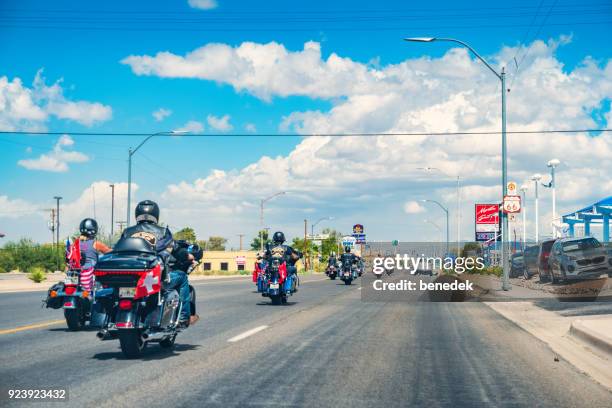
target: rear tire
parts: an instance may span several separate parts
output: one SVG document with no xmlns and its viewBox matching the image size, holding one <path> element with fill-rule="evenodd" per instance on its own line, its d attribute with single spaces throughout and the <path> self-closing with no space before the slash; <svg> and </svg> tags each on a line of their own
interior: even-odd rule
<svg viewBox="0 0 612 408">
<path fill-rule="evenodd" d="M 350 280 L 346 280 L 344 281 L 345 285 L 351 285 L 352 281 Z"/>
<path fill-rule="evenodd" d="M 177 334 L 175 334 L 168 338 L 163 340 L 159 342 L 160 346 L 163 348 L 171 348 L 174 346 Z"/>
<path fill-rule="evenodd" d="M 146 342 L 142 339 L 138 330 L 119 330 L 119 337 L 121 349 L 125 357 L 129 359 L 136 358 L 141 356 L 146 346 Z"/>
<path fill-rule="evenodd" d="M 72 331 L 76 331 L 81 330 L 84 326 L 84 319 L 81 311 L 79 307 L 75 309 L 65 309 L 64 314 L 68 328 Z"/>
<path fill-rule="evenodd" d="M 330 276 L 330 280 L 335 280 L 336 278 L 336 276 Z"/>
<path fill-rule="evenodd" d="M 272 295 L 274 296 L 270 296 L 272 304 L 275 305 L 280 305 L 282 301 L 281 300 L 281 296 L 279 295 Z"/>
</svg>

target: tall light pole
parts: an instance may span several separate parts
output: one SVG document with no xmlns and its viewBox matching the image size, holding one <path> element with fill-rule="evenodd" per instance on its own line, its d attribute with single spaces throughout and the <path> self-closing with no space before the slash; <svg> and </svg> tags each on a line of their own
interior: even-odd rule
<svg viewBox="0 0 612 408">
<path fill-rule="evenodd" d="M 314 242 L 314 229 L 317 224 L 325 220 L 333 220 L 333 217 L 329 216 L 330 217 L 325 217 L 321 218 L 315 222 L 313 223 L 311 223 L 311 238 Z M 314 263 L 311 258 L 310 263 L 310 268 L 311 272 L 313 271 L 313 267 Z"/>
<path fill-rule="evenodd" d="M 420 201 L 425 202 L 429 202 L 437 204 L 445 213 L 446 215 L 446 256 L 448 256 L 449 252 L 449 210 L 437 201 L 435 200 L 425 199 Z"/>
<path fill-rule="evenodd" d="M 314 229 L 317 224 L 323 221 L 328 220 L 333 220 L 334 218 L 330 216 L 329 217 L 325 217 L 321 218 L 314 223 L 311 223 L 311 237 L 314 237 Z"/>
<path fill-rule="evenodd" d="M 175 131 L 169 131 L 155 133 L 148 136 L 135 148 L 130 147 L 128 151 L 128 182 L 127 205 L 127 222 L 126 226 L 129 227 L 131 218 L 131 209 L 130 211 L 131 203 L 131 192 L 132 164 L 132 156 L 150 139 L 155 136 L 168 135 L 176 135 L 180 134 L 189 133 L 186 131 L 173 130 Z"/>
<path fill-rule="evenodd" d="M 265 198 L 260 200 L 260 225 L 261 227 L 259 232 L 260 244 L 260 251 L 263 251 L 263 231 L 262 233 L 264 226 L 264 204 L 268 201 L 278 196 L 286 194 L 286 192 L 285 191 L 281 191 Z"/>
<path fill-rule="evenodd" d="M 525 184 L 521 185 L 520 190 L 522 193 L 522 200 L 523 202 L 521 208 L 523 219 L 522 225 L 523 241 L 523 251 L 525 250 L 526 246 L 526 208 L 527 210 L 526 201 L 526 192 L 528 189 L 528 185 Z"/>
<path fill-rule="evenodd" d="M 114 191 L 115 185 L 113 184 L 108 185 L 111 189 L 111 227 L 110 231 L 111 241 L 114 235 Z"/>
<path fill-rule="evenodd" d="M 505 70 L 503 67 L 499 73 L 482 57 L 468 44 L 460 40 L 449 38 L 422 37 L 420 38 L 406 38 L 405 41 L 418 42 L 423 42 L 427 43 L 435 41 L 441 41 L 457 43 L 465 47 L 473 53 L 501 82 L 501 106 L 502 126 L 501 130 L 502 136 L 501 144 L 502 156 L 502 198 L 507 195 L 507 154 L 506 131 L 506 85 Z M 508 241 L 508 218 L 506 213 L 502 212 L 502 253 L 503 277 L 502 290 L 509 290 L 511 287 L 509 281 L 509 258 L 506 249 Z"/>
<path fill-rule="evenodd" d="M 538 184 L 542 177 L 541 174 L 537 173 L 532 176 L 531 180 L 534 181 L 535 193 L 535 239 L 536 245 L 539 241 L 539 197 Z"/>
<path fill-rule="evenodd" d="M 550 168 L 551 176 L 551 180 L 549 184 L 542 184 L 547 188 L 552 188 L 552 224 L 551 222 L 552 230 L 552 237 L 557 239 L 557 230 L 555 226 L 556 220 L 556 187 L 555 172 L 555 168 L 560 164 L 560 160 L 556 159 L 551 159 L 546 166 Z"/>
<path fill-rule="evenodd" d="M 457 200 L 456 205 L 456 210 L 457 232 L 457 248 L 461 247 L 460 246 L 460 240 L 461 228 L 460 224 L 461 220 L 460 204 L 460 188 L 459 190 L 460 182 L 460 177 L 458 174 L 456 177 L 456 196 Z M 417 170 L 432 171 L 438 171 L 443 174 L 447 176 L 455 177 L 445 172 L 440 169 L 435 167 L 431 167 L 427 166 L 428 167 L 418 167 Z"/>
</svg>

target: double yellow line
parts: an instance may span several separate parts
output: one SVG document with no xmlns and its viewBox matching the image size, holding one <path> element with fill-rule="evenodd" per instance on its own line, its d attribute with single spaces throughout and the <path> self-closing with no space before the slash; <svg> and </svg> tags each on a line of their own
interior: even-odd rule
<svg viewBox="0 0 612 408">
<path fill-rule="evenodd" d="M 19 332 L 29 330 L 46 327 L 66 322 L 63 318 L 62 320 L 56 320 L 50 321 L 34 324 L 24 326 L 16 327 L 16 328 L 0 330 L 0 335 L 16 333 Z"/>
</svg>

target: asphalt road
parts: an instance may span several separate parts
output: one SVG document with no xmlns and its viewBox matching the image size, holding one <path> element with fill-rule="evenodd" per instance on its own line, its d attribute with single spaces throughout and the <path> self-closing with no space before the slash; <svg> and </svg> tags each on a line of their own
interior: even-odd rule
<svg viewBox="0 0 612 408">
<path fill-rule="evenodd" d="M 557 362 L 549 348 L 481 303 L 366 303 L 361 301 L 359 285 L 348 286 L 315 275 L 304 279 L 299 291 L 286 306 L 272 306 L 255 292 L 251 281 L 227 279 L 196 284 L 200 322 L 178 336 L 175 350 L 167 351 L 152 343 L 141 360 L 127 360 L 123 358 L 117 341 L 98 341 L 94 331 L 68 332 L 63 324 L 39 325 L 62 318 L 62 312 L 39 308 L 43 293 L 0 294 L 0 380 L 3 388 L 69 387 L 69 406 L 259 406 L 368 407 L 374 406 L 481 407 L 609 407 L 612 394 L 562 360 Z M 35 325 L 16 332 L 5 331 Z"/>
</svg>

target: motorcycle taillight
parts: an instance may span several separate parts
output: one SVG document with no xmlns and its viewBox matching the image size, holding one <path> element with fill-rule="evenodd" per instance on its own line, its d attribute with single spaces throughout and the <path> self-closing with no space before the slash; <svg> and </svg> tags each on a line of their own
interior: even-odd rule
<svg viewBox="0 0 612 408">
<path fill-rule="evenodd" d="M 132 307 L 132 301 L 129 299 L 121 299 L 119 302 L 119 308 L 122 310 L 130 310 Z"/>
<path fill-rule="evenodd" d="M 68 295 L 73 295 L 76 291 L 76 286 L 65 286 L 65 293 Z"/>
</svg>

